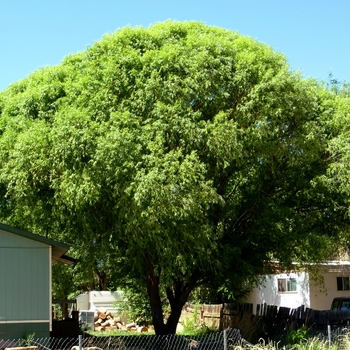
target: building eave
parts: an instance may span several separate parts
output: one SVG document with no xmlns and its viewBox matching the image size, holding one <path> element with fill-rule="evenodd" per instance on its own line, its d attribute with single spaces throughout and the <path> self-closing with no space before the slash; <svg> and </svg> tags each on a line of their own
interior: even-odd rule
<svg viewBox="0 0 350 350">
<path fill-rule="evenodd" d="M 52 247 L 52 263 L 59 261 L 63 262 L 67 264 L 71 264 L 75 262 L 75 259 L 69 257 L 65 255 L 69 249 L 69 245 L 61 242 L 58 242 L 49 238 L 38 235 L 6 224 L 0 222 L 0 229 L 20 236 L 29 239 L 45 244 Z"/>
</svg>

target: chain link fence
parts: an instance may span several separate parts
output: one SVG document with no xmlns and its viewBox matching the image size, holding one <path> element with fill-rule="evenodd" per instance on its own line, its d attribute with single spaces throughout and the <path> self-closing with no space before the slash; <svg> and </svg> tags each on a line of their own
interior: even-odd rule
<svg viewBox="0 0 350 350">
<path fill-rule="evenodd" d="M 225 350 L 232 349 L 236 346 L 246 342 L 241 337 L 239 329 L 230 329 L 225 331 L 193 336 L 175 335 L 159 336 L 155 335 L 119 336 L 100 337 L 90 336 L 81 336 L 77 339 L 64 339 L 52 338 L 17 340 L 0 341 L 0 349 L 4 349 L 21 346 L 33 346 L 38 348 L 38 350 L 132 350 Z"/>
<path fill-rule="evenodd" d="M 311 329 L 310 336 L 312 336 L 320 340 L 320 341 L 327 342 L 329 345 L 343 343 L 345 339 L 348 339 L 350 345 L 350 329 L 349 325 L 342 325 L 330 326 L 330 325 L 326 327 L 322 327 L 322 329 L 314 329 L 316 328 Z"/>
</svg>

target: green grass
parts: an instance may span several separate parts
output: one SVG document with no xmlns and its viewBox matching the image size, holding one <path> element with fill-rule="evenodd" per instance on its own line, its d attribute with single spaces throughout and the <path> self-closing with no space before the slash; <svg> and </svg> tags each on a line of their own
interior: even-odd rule
<svg viewBox="0 0 350 350">
<path fill-rule="evenodd" d="M 109 331 L 89 331 L 84 334 L 95 337 L 104 337 L 123 336 L 141 336 L 154 335 L 155 333 L 154 331 L 142 332 L 122 330 L 113 330 Z"/>
</svg>

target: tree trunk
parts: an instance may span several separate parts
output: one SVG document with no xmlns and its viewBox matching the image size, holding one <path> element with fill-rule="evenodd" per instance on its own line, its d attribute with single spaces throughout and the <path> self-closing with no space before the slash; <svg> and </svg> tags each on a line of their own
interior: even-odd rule
<svg viewBox="0 0 350 350">
<path fill-rule="evenodd" d="M 182 309 L 185 303 L 176 303 L 176 305 L 173 305 L 171 308 L 171 312 L 165 326 L 166 328 L 166 334 L 175 334 L 176 332 L 177 326 L 181 315 Z"/>
<path fill-rule="evenodd" d="M 188 299 L 189 295 L 196 285 L 196 281 L 193 275 L 185 285 L 181 280 L 175 280 L 173 284 L 173 288 L 167 288 L 166 292 L 171 308 L 171 312 L 167 321 L 166 325 L 168 334 L 175 334 L 178 323 L 181 316 L 182 309 Z"/>
<path fill-rule="evenodd" d="M 169 303 L 171 307 L 171 311 L 166 323 L 164 321 L 162 305 L 159 290 L 159 277 L 151 273 L 147 286 L 148 294 L 150 302 L 153 323 L 156 335 L 162 335 L 175 334 L 178 323 L 181 315 L 182 309 L 186 302 L 192 290 L 195 288 L 196 284 L 192 281 L 188 283 L 184 286 L 182 282 L 178 281 L 174 282 L 173 289 L 169 288 L 166 291 Z"/>
<path fill-rule="evenodd" d="M 159 291 L 159 277 L 152 275 L 149 279 L 147 285 L 147 289 L 150 302 L 151 310 L 153 325 L 155 329 L 155 333 L 158 335 L 167 335 L 166 329 L 163 318 L 163 313 L 161 301 Z"/>
<path fill-rule="evenodd" d="M 66 303 L 64 303 L 61 305 L 62 309 L 62 319 L 64 320 L 69 318 L 68 311 L 68 304 Z"/>
</svg>

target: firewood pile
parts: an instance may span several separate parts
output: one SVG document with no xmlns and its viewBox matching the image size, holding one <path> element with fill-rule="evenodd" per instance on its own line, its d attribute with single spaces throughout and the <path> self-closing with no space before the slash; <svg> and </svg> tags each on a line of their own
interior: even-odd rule
<svg viewBox="0 0 350 350">
<path fill-rule="evenodd" d="M 99 307 L 95 314 L 94 321 L 94 330 L 97 331 L 120 330 L 134 331 L 141 332 L 148 332 L 148 328 L 144 326 L 139 326 L 134 322 L 127 324 L 121 321 L 121 317 L 114 317 L 110 311 L 103 307 Z"/>
</svg>

